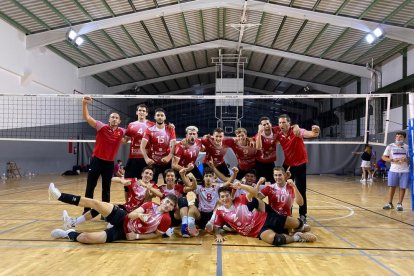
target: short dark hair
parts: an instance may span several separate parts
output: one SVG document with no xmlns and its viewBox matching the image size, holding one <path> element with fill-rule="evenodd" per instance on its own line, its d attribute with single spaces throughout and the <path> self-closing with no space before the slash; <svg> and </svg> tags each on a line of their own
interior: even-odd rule
<svg viewBox="0 0 414 276">
<path fill-rule="evenodd" d="M 284 118 L 290 123 L 291 122 L 291 118 L 286 114 L 282 114 L 281 116 L 280 114 L 278 118 L 281 119 L 279 118 Z"/>
<path fill-rule="evenodd" d="M 256 170 L 254 169 L 250 169 L 246 171 L 245 174 L 245 175 L 248 174 L 254 174 L 256 177 Z"/>
<path fill-rule="evenodd" d="M 217 132 L 218 133 L 224 133 L 224 130 L 222 128 L 218 127 L 219 128 L 215 128 L 213 131 L 213 133 Z"/>
<path fill-rule="evenodd" d="M 143 172 L 146 170 L 151 170 L 154 174 L 154 168 L 150 166 L 147 166 L 143 168 L 142 171 Z"/>
<path fill-rule="evenodd" d="M 165 198 L 167 198 L 172 201 L 176 204 L 177 204 L 178 200 L 176 195 L 172 194 L 167 194 Z"/>
<path fill-rule="evenodd" d="M 136 109 L 138 110 L 141 106 L 141 108 L 145 108 L 147 113 L 149 109 L 147 105 L 145 104 L 139 104 L 140 105 L 137 105 Z"/>
<path fill-rule="evenodd" d="M 406 133 L 403 131 L 400 131 L 396 132 L 396 135 L 402 135 L 405 139 L 406 137 Z"/>
<path fill-rule="evenodd" d="M 164 172 L 164 176 L 168 175 L 166 174 L 170 172 L 171 172 L 175 174 L 175 171 L 174 170 L 170 168 L 171 169 L 166 169 Z"/>
<path fill-rule="evenodd" d="M 276 171 L 282 171 L 282 173 L 285 173 L 285 169 L 281 166 L 276 166 L 275 168 L 274 166 L 273 172 Z"/>
<path fill-rule="evenodd" d="M 156 108 L 154 112 L 155 115 L 157 112 L 161 112 L 165 114 L 166 114 L 165 110 L 162 108 Z"/>
<path fill-rule="evenodd" d="M 264 116 L 259 119 L 259 123 L 260 123 L 265 120 L 269 120 L 270 122 L 270 118 L 266 116 Z"/>
<path fill-rule="evenodd" d="M 214 170 L 209 167 L 205 167 L 203 172 L 203 176 L 207 174 L 213 174 L 214 176 Z"/>
<path fill-rule="evenodd" d="M 218 189 L 218 194 L 219 196 L 221 192 L 226 192 L 230 194 L 231 194 L 232 190 L 229 186 L 223 186 Z"/>
</svg>

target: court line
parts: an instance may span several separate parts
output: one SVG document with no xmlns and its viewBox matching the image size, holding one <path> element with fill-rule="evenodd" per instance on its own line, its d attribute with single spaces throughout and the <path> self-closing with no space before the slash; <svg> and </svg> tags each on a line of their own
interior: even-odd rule
<svg viewBox="0 0 414 276">
<path fill-rule="evenodd" d="M 47 192 L 49 184 L 44 182 L 42 184 L 29 186 L 22 187 L 3 190 L 0 191 L 0 197 L 9 195 L 13 195 L 13 194 L 29 192 L 37 190 L 44 189 L 46 193 Z M 59 185 L 65 186 L 66 185 L 73 184 L 73 182 L 78 182 L 75 180 L 69 180 L 65 181 L 59 182 L 58 181 Z M 1 193 L 5 191 L 12 191 L 14 192 L 6 193 Z M 44 185 L 46 184 L 46 187 L 39 187 L 39 185 Z M 29 189 L 32 188 L 34 189 Z"/>
<path fill-rule="evenodd" d="M 399 275 L 399 274 L 387 266 L 382 262 L 378 260 L 371 255 L 362 250 L 358 250 L 362 255 L 367 257 L 380 266 L 394 275 Z M 329 232 L 336 237 L 346 243 L 355 248 L 357 247 L 350 241 L 345 238 L 342 237 L 330 229 L 326 227 L 321 223 L 315 219 L 311 217 L 310 217 L 313 221 L 323 227 L 324 227 L 325 230 Z"/>
<path fill-rule="evenodd" d="M 299 248 L 314 249 L 335 250 L 355 250 L 376 251 L 381 251 L 400 252 L 414 252 L 414 249 L 403 249 L 375 248 L 371 248 L 349 247 L 336 247 L 314 246 L 293 246 L 286 245 L 277 248 L 287 248 L 292 249 Z M 268 245 L 260 245 L 240 244 L 222 244 L 222 247 L 243 247 L 264 248 L 275 248 L 274 246 Z M 213 246 L 217 244 L 212 244 Z"/>
<path fill-rule="evenodd" d="M 224 250 L 224 252 L 239 253 L 247 253 L 274 254 L 281 254 L 279 255 L 286 254 L 293 255 L 297 254 L 312 255 L 320 255 L 339 256 L 363 256 L 362 254 L 350 253 L 337 253 L 317 252 L 307 252 L 303 251 L 301 252 L 277 251 L 266 251 L 246 250 Z M 379 257 L 396 258 L 401 258 L 414 259 L 414 255 L 407 255 L 399 256 L 380 254 L 372 254 L 371 256 Z"/>
<path fill-rule="evenodd" d="M 50 248 L 73 249 L 77 249 L 81 248 L 85 249 L 89 248 L 94 249 L 117 250 L 130 251 L 169 251 L 167 250 L 176 251 L 181 251 L 200 252 L 205 250 L 192 247 L 190 248 L 158 248 L 154 247 L 144 248 L 131 247 L 111 246 L 105 246 L 105 244 L 97 246 L 97 245 L 86 244 L 72 245 L 73 246 L 67 245 L 36 245 L 14 244 L 10 244 L 4 245 L 0 244 L 0 248 L 14 248 L 18 247 L 23 248 Z"/>
<path fill-rule="evenodd" d="M 8 229 L 0 231 L 0 234 L 2 234 L 12 231 L 21 227 L 23 227 L 33 223 L 37 221 L 38 220 L 32 220 L 32 221 L 22 224 L 18 225 Z"/>
<path fill-rule="evenodd" d="M 132 245 L 136 244 L 145 245 L 145 244 L 152 245 L 181 245 L 196 246 L 200 246 L 203 244 L 201 243 L 188 243 L 176 242 L 178 243 L 172 242 L 148 242 L 128 241 L 115 241 L 108 244 L 128 244 Z M 61 242 L 74 243 L 71 241 L 67 240 L 67 241 L 59 239 L 53 240 L 25 239 L 4 239 L 0 238 L 0 241 L 5 241 L 9 242 L 13 241 L 18 242 L 50 242 L 52 243 Z"/>
<path fill-rule="evenodd" d="M 400 220 L 383 214 L 375 211 L 373 211 L 364 207 L 351 203 L 345 201 L 328 195 L 320 192 L 314 191 L 316 190 L 306 189 L 308 190 L 323 196 L 339 201 L 347 204 L 364 210 L 390 219 L 407 225 L 414 227 L 414 224 L 411 224 Z"/>
<path fill-rule="evenodd" d="M 218 244 L 217 247 L 217 251 L 216 256 L 217 254 L 216 269 L 216 275 L 218 276 L 222 276 L 222 248 L 221 244 Z"/>
</svg>

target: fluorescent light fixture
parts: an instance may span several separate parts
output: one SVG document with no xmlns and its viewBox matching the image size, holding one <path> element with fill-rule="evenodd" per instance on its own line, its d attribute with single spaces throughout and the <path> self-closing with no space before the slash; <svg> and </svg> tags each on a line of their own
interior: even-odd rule
<svg viewBox="0 0 414 276">
<path fill-rule="evenodd" d="M 373 32 L 374 35 L 378 38 L 382 36 L 383 34 L 383 30 L 379 27 L 377 27 Z"/>
<path fill-rule="evenodd" d="M 365 40 L 366 40 L 368 44 L 372 44 L 374 42 L 375 38 L 372 34 L 368 34 L 367 36 L 366 34 Z"/>
<path fill-rule="evenodd" d="M 76 38 L 77 34 L 74 30 L 70 30 L 68 34 L 68 38 L 71 40 L 74 40 Z"/>
<path fill-rule="evenodd" d="M 77 37 L 75 41 L 76 46 L 80 46 L 84 41 L 85 40 L 81 37 Z"/>
</svg>

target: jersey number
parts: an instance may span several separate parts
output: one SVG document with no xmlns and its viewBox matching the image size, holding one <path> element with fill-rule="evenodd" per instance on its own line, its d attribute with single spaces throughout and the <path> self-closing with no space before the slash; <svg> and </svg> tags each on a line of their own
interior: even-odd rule
<svg viewBox="0 0 414 276">
<path fill-rule="evenodd" d="M 159 144 L 163 144 L 165 141 L 165 137 L 163 136 L 157 136 L 157 140 Z"/>
</svg>

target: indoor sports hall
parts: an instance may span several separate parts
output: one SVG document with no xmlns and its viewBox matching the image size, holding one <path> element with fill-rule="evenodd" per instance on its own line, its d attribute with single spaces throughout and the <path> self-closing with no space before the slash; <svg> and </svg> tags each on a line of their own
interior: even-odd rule
<svg viewBox="0 0 414 276">
<path fill-rule="evenodd" d="M 0 137 L 0 275 L 266 275 L 412 275 L 414 264 L 413 140 L 414 135 L 414 0 L 22 0 L 1 0 L 0 5 Z M 183 207 L 203 211 L 202 192 L 210 186 L 213 181 L 214 212 L 210 210 L 212 233 L 200 226 L 190 231 L 191 220 L 180 213 Z M 131 192 L 134 177 L 145 192 L 145 201 L 129 211 L 121 208 L 122 221 L 110 228 L 118 208 L 112 205 L 140 199 Z M 275 200 L 285 202 L 283 198 L 264 194 L 279 185 L 293 190 L 286 215 L 272 209 Z M 262 215 L 263 223 L 253 235 L 254 220 L 237 224 L 238 209 L 257 201 L 259 205 L 249 211 L 249 217 Z M 164 210 L 170 181 L 161 175 L 168 167 L 175 175 L 173 193 L 179 197 L 170 214 Z M 298 224 L 279 232 L 267 223 L 276 216 Z M 143 229 L 152 215 L 162 217 L 153 230 L 146 232 L 130 229 Z M 217 172 L 206 181 L 210 167 L 224 171 L 228 180 L 220 180 Z M 231 198 L 227 202 L 218 188 L 224 185 L 231 186 Z M 89 220 L 82 207 L 91 207 L 102 213 Z M 155 178 L 146 182 L 144 173 L 148 164 L 154 169 Z M 275 175 L 282 165 L 291 175 Z M 174 210 L 182 216 L 174 226 Z M 134 125 L 143 122 L 146 127 L 134 131 Z M 113 233 L 122 233 L 114 241 L 108 242 Z M 249 172 L 256 177 L 251 185 L 247 178 Z M 179 196 L 175 186 L 184 186 Z M 273 234 L 270 243 L 266 237 L 269 231 Z M 194 192 L 198 197 L 195 203 L 190 195 Z M 186 153 L 190 161 L 182 164 Z M 261 209 L 262 197 L 267 210 Z"/>
</svg>

